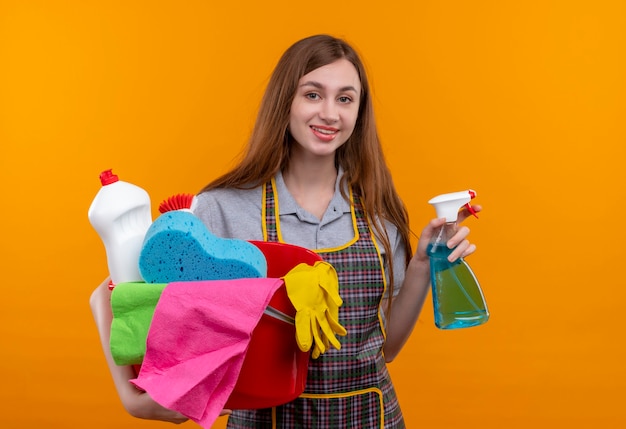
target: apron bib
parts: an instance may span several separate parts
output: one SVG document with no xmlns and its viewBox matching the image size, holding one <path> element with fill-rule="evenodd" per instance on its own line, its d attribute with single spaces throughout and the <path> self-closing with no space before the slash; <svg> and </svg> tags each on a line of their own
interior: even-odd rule
<svg viewBox="0 0 626 429">
<path fill-rule="evenodd" d="M 344 303 L 339 309 L 339 321 L 349 333 L 344 337 L 337 337 L 341 343 L 340 351 L 332 348 L 318 358 L 310 360 L 305 391 L 299 398 L 287 404 L 270 409 L 258 410 L 235 410 L 229 418 L 227 429 L 261 428 L 310 429 L 320 428 L 399 429 L 405 427 L 401 412 L 382 353 L 385 338 L 379 311 L 380 300 L 385 290 L 385 283 L 380 254 L 373 238 L 358 195 L 351 193 L 354 238 L 348 243 L 338 248 L 313 250 L 334 267 L 339 278 L 339 291 Z M 265 185 L 263 219 L 264 241 L 282 242 L 278 212 L 278 202 L 274 180 Z"/>
</svg>

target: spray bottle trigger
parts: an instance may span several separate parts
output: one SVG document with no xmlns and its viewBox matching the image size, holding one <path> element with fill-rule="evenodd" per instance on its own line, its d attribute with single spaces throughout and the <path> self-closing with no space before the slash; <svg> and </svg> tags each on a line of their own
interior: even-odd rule
<svg viewBox="0 0 626 429">
<path fill-rule="evenodd" d="M 477 212 L 474 210 L 470 203 L 466 203 L 465 206 L 470 213 L 475 217 L 478 218 Z"/>
</svg>

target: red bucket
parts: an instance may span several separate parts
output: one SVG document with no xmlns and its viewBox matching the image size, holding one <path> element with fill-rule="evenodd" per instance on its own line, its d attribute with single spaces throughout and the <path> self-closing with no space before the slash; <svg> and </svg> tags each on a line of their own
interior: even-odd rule
<svg viewBox="0 0 626 429">
<path fill-rule="evenodd" d="M 305 388 L 310 352 L 301 352 L 296 342 L 295 325 L 271 315 L 269 311 L 264 314 L 253 332 L 246 356 L 234 389 L 225 405 L 226 409 L 249 409 L 268 408 L 289 402 L 301 395 Z M 250 241 L 264 253 L 267 263 L 267 278 L 281 278 L 299 263 L 313 264 L 321 259 L 319 255 L 305 248 L 281 243 Z M 295 310 L 288 297 L 284 284 L 279 288 L 270 301 L 269 310 L 275 309 L 291 318 L 295 317 Z"/>
</svg>

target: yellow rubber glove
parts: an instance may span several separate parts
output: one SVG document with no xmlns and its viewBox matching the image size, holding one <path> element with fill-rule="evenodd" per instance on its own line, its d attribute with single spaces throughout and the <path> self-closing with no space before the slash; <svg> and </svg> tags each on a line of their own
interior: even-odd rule
<svg viewBox="0 0 626 429">
<path fill-rule="evenodd" d="M 312 266 L 303 263 L 292 269 L 287 275 L 283 277 L 288 295 L 296 311 L 295 323 L 296 329 L 296 338 L 299 348 L 303 351 L 309 351 L 314 343 L 313 358 L 317 358 L 322 354 L 332 345 L 338 350 L 342 347 L 336 335 L 346 335 L 346 329 L 338 323 L 338 309 L 343 303 L 339 293 L 338 278 L 335 270 L 328 262 L 319 261 Z"/>
<path fill-rule="evenodd" d="M 320 343 L 317 342 L 313 344 L 312 355 L 313 359 L 316 359 L 327 350 L 330 348 L 330 341 L 325 335 L 321 335 L 322 342 Z M 334 300 L 327 296 L 326 297 L 326 301 L 329 305 L 329 317 L 333 320 L 338 321 L 338 310 L 339 306 L 335 302 Z M 344 328 L 340 326 L 341 330 Z M 324 294 L 328 295 L 325 291 Z"/>
</svg>

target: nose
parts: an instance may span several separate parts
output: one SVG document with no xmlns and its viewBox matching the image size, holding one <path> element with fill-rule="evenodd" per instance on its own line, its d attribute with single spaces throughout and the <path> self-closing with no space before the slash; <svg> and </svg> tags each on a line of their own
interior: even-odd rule
<svg viewBox="0 0 626 429">
<path fill-rule="evenodd" d="M 339 119 L 339 112 L 338 108 L 335 103 L 333 99 L 328 99 L 322 104 L 319 115 L 321 119 L 330 124 L 337 122 Z"/>
</svg>

